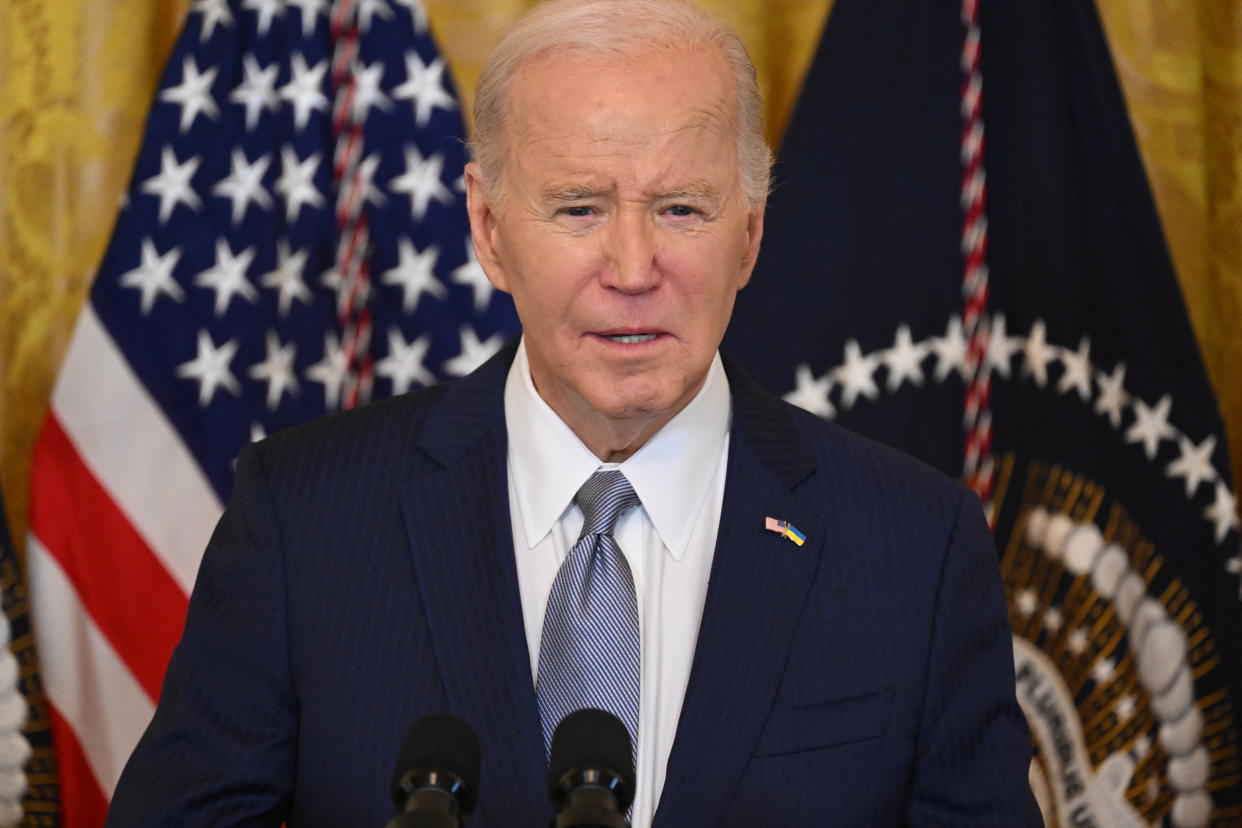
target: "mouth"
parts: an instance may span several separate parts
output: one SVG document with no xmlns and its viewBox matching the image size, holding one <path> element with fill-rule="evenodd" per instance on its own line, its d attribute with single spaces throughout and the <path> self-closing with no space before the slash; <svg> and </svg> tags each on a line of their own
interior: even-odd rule
<svg viewBox="0 0 1242 828">
<path fill-rule="evenodd" d="M 592 332 L 591 337 L 613 344 L 623 346 L 640 346 L 657 341 L 668 336 L 667 332 L 647 328 L 628 327 L 607 329 Z"/>
<path fill-rule="evenodd" d="M 603 337 L 611 341 L 623 344 L 634 344 L 652 341 L 658 337 L 658 334 L 652 333 L 647 333 L 643 334 L 604 334 Z"/>
</svg>

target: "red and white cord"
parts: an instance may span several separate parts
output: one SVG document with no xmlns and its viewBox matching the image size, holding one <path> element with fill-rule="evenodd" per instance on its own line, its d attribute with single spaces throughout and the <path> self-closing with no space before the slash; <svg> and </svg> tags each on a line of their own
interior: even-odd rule
<svg viewBox="0 0 1242 828">
<path fill-rule="evenodd" d="M 335 142 L 333 173 L 337 196 L 335 208 L 338 237 L 336 267 L 341 284 L 338 295 L 338 322 L 342 332 L 341 347 L 347 361 L 347 372 L 341 399 L 342 408 L 352 408 L 369 400 L 373 377 L 373 362 L 370 353 L 372 331 L 369 261 L 370 238 L 365 206 L 368 184 L 362 172 L 365 111 L 360 117 L 355 106 L 357 83 L 355 72 L 359 47 L 358 0 L 335 0 L 332 8 L 330 31 L 333 44 L 331 75 L 334 92 L 332 127 Z"/>
<path fill-rule="evenodd" d="M 982 94 L 982 77 L 979 64 L 980 32 L 977 16 L 978 0 L 963 0 L 961 16 L 965 31 L 961 56 L 962 82 L 961 107 L 962 125 L 961 158 L 962 165 L 961 202 L 964 217 L 961 244 L 964 261 L 963 300 L 963 329 L 967 341 L 966 362 L 967 385 L 964 404 L 964 428 L 965 432 L 963 480 L 981 498 L 990 522 L 994 517 L 993 499 L 995 471 L 991 451 L 992 421 L 990 407 L 990 366 L 988 358 L 990 327 L 988 314 L 989 280 L 986 258 L 987 234 L 986 197 L 986 178 L 984 160 L 984 125 L 981 112 Z"/>
</svg>

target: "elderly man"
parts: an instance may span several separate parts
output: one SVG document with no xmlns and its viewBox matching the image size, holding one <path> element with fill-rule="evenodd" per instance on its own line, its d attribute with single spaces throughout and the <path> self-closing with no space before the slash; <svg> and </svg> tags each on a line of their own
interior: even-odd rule
<svg viewBox="0 0 1242 828">
<path fill-rule="evenodd" d="M 475 252 L 492 282 L 515 298 L 524 336 L 470 377 L 291 430 L 242 453 L 234 496 L 207 552 L 157 714 L 123 776 L 109 821 L 119 825 L 381 825 L 389 815 L 386 782 L 397 743 L 408 724 L 428 712 L 452 710 L 478 731 L 484 756 L 477 826 L 546 826 L 547 745 L 565 713 L 589 705 L 614 711 L 631 732 L 638 767 L 634 825 L 1038 825 L 1026 778 L 1031 743 L 1014 697 L 1010 639 L 993 550 L 977 499 L 911 460 L 860 440 L 770 397 L 716 353 L 739 289 L 747 283 L 760 245 L 769 163 L 753 69 L 735 35 L 688 6 L 652 0 L 556 0 L 527 15 L 498 47 L 479 85 L 475 155 L 466 177 Z"/>
</svg>

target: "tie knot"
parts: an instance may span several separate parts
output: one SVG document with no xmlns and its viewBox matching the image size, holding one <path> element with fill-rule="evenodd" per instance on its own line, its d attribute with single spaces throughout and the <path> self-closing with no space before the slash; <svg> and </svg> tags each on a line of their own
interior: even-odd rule
<svg viewBox="0 0 1242 828">
<path fill-rule="evenodd" d="M 580 537 L 592 534 L 611 534 L 620 515 L 625 511 L 639 504 L 639 498 L 622 472 L 618 470 L 598 471 L 582 485 L 575 497 L 575 502 L 583 512 L 584 522 Z"/>
</svg>

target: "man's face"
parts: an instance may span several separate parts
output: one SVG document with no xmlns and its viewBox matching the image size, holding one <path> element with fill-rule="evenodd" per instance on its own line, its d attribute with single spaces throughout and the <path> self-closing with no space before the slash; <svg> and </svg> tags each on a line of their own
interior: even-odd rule
<svg viewBox="0 0 1242 828">
<path fill-rule="evenodd" d="M 762 232 L 762 209 L 751 210 L 742 191 L 737 153 L 736 98 L 724 60 L 715 50 L 653 52 L 631 63 L 605 65 L 562 56 L 543 56 L 522 68 L 514 78 L 505 133 L 506 157 L 500 203 L 485 205 L 477 165 L 468 168 L 471 217 L 479 258 L 495 286 L 512 294 L 522 323 L 532 374 L 538 392 L 576 432 L 604 421 L 664 422 L 683 407 L 700 389 L 730 317 L 736 292 L 748 281 Z"/>
</svg>

